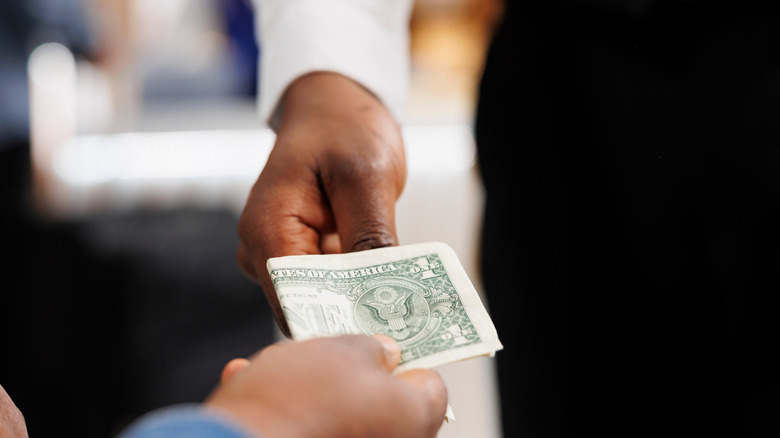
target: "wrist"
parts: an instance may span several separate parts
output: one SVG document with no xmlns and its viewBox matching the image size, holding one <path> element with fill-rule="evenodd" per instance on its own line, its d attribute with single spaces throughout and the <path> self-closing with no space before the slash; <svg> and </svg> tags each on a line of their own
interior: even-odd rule
<svg viewBox="0 0 780 438">
<path fill-rule="evenodd" d="M 341 118 L 348 117 L 358 120 L 376 123 L 391 124 L 397 128 L 397 124 L 383 104 L 373 93 L 359 83 L 341 74 L 323 71 L 310 73 L 295 80 L 288 88 L 282 97 L 278 114 L 279 129 L 285 124 L 295 123 L 301 120 L 312 120 L 311 117 Z"/>
<path fill-rule="evenodd" d="M 145 438 L 163 436 L 195 436 L 203 438 L 264 438 L 263 434 L 247 426 L 242 422 L 220 410 L 209 409 L 205 405 L 193 404 L 184 404 L 163 408 L 149 413 L 140 418 L 120 434 L 119 438 Z"/>
<path fill-rule="evenodd" d="M 314 413 L 295 419 L 289 417 L 276 406 L 264 406 L 256 400 L 246 403 L 239 399 L 227 400 L 218 397 L 204 402 L 205 409 L 211 411 L 214 415 L 230 419 L 235 424 L 252 433 L 259 438 L 307 438 L 315 435 L 316 431 L 307 430 L 307 421 L 302 419 L 312 417 Z M 265 405 L 272 405 L 270 401 Z"/>
</svg>

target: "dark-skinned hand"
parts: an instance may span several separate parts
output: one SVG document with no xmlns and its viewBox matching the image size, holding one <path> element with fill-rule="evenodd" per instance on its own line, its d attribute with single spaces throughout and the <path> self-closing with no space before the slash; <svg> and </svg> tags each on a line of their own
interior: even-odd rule
<svg viewBox="0 0 780 438">
<path fill-rule="evenodd" d="M 240 247 L 236 256 L 244 273 L 261 285 L 283 334 L 290 335 L 266 268 L 267 259 L 278 256 L 350 252 L 398 244 L 395 226 L 395 204 L 403 189 L 406 177 L 406 162 L 400 128 L 382 103 L 370 92 L 354 81 L 335 73 L 314 73 L 298 79 L 288 88 L 281 102 L 281 118 L 274 147 L 258 179 L 252 188 L 239 222 Z"/>
</svg>

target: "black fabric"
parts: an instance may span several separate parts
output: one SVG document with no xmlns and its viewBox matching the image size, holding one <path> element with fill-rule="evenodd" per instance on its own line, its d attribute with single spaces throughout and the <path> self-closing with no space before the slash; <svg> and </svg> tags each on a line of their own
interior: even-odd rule
<svg viewBox="0 0 780 438">
<path fill-rule="evenodd" d="M 577 437 L 588 431 L 604 436 L 755 436 L 777 430 L 773 420 L 778 409 L 777 362 L 771 355 L 777 332 L 780 204 L 780 21 L 776 8 L 744 2 L 730 9 L 725 2 L 625 2 L 625 8 L 610 7 L 616 2 L 511 2 L 489 53 L 481 88 L 476 127 L 480 168 L 487 192 L 482 248 L 483 281 L 492 315 L 505 348 L 497 357 L 505 437 Z"/>
<path fill-rule="evenodd" d="M 37 215 L 30 205 L 30 167 L 29 144 L 17 142 L 0 149 L 0 254 L 4 263 L 0 283 L 0 382 L 24 415 L 30 436 L 55 437 L 105 438 L 116 435 L 128 423 L 148 411 L 173 404 L 201 402 L 215 387 L 224 364 L 236 357 L 247 357 L 274 341 L 272 316 L 262 291 L 242 275 L 235 261 L 237 216 L 230 212 L 180 208 L 161 211 L 137 211 L 98 215 L 71 221 L 49 221 Z"/>
<path fill-rule="evenodd" d="M 115 435 L 130 422 L 148 411 L 174 404 L 202 402 L 215 387 L 224 364 L 235 357 L 247 357 L 273 342 L 273 323 L 263 292 L 242 275 L 235 261 L 237 218 L 230 212 L 187 209 L 100 215 L 69 223 L 50 223 L 32 218 L 0 230 L 6 264 L 0 285 L 0 340 L 0 382 L 25 416 L 30 436 L 85 437 L 105 438 Z"/>
</svg>

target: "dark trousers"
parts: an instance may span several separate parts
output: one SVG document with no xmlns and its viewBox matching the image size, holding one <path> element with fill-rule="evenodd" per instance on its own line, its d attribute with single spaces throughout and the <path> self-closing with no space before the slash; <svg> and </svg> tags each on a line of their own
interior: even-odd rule
<svg viewBox="0 0 780 438">
<path fill-rule="evenodd" d="M 482 242 L 482 270 L 488 305 L 505 348 L 497 357 L 505 438 L 579 436 L 588 431 L 605 436 L 752 436 L 777 430 L 778 396 L 777 360 L 773 358 L 777 338 L 780 253 L 780 21 L 775 10 L 744 7 L 738 11 L 678 2 L 679 7 L 656 10 L 642 18 L 608 13 L 510 8 L 490 50 L 481 87 L 476 129 L 480 167 L 487 195 Z"/>
</svg>

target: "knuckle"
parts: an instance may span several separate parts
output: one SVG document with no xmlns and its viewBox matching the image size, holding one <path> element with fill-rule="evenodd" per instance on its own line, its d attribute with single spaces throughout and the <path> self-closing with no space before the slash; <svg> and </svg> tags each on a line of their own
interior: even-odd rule
<svg viewBox="0 0 780 438">
<path fill-rule="evenodd" d="M 251 208 L 251 205 L 247 205 L 238 220 L 237 227 L 238 235 L 242 242 L 247 244 L 252 240 L 251 238 L 256 232 L 258 228 L 258 221 L 254 212 Z"/>
<path fill-rule="evenodd" d="M 251 279 L 255 281 L 259 281 L 254 265 L 251 259 L 244 246 L 240 244 L 237 250 L 236 255 L 236 259 L 239 267 L 246 276 Z"/>
</svg>

